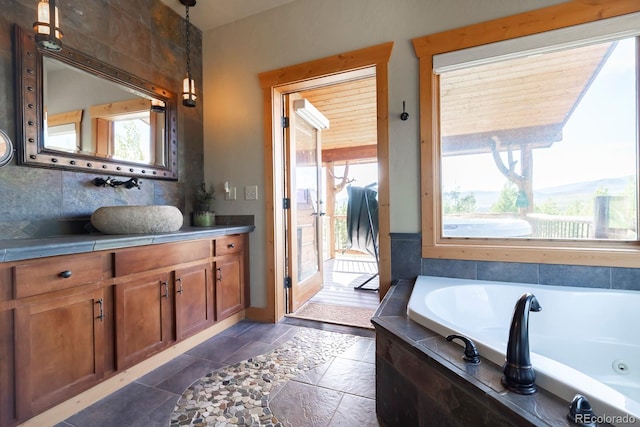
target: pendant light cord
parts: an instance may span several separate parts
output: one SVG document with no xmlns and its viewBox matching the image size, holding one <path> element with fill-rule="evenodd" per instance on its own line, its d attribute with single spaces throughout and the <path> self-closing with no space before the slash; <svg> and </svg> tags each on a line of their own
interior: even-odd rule
<svg viewBox="0 0 640 427">
<path fill-rule="evenodd" d="M 186 8 L 186 59 L 187 71 L 187 75 L 189 79 L 189 86 L 191 83 L 191 78 L 190 55 L 190 24 L 189 7 L 187 3 Z"/>
</svg>

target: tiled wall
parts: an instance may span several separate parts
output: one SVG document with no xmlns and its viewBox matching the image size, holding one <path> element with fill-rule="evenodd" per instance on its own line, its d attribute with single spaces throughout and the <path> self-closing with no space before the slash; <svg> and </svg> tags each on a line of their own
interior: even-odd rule
<svg viewBox="0 0 640 427">
<path fill-rule="evenodd" d="M 94 187 L 90 182 L 97 174 L 18 166 L 15 159 L 7 166 L 0 168 L 0 239 L 39 237 L 83 231 L 90 215 L 98 206 L 113 205 L 170 204 L 178 207 L 185 215 L 185 222 L 189 219 L 196 187 L 203 179 L 203 126 L 202 103 L 200 97 L 197 108 L 188 108 L 178 105 L 179 182 L 143 179 L 141 189 L 132 190 Z M 185 72 L 184 19 L 159 0 L 98 0 L 94 1 L 67 0 L 59 3 L 61 26 L 64 33 L 63 44 L 178 93 Z M 0 0 L 0 122 L 0 126 L 16 144 L 16 126 L 13 47 L 13 23 L 30 30 L 36 16 L 37 0 Z M 202 94 L 202 33 L 192 26 L 191 62 L 198 93 Z"/>
<path fill-rule="evenodd" d="M 392 279 L 412 279 L 419 275 L 426 275 L 478 280 L 505 281 L 550 285 L 613 289 L 636 290 L 640 291 L 640 269 L 612 267 L 566 265 L 527 263 L 437 259 L 421 258 L 421 234 L 401 233 L 392 233 L 391 237 L 392 247 Z"/>
</svg>

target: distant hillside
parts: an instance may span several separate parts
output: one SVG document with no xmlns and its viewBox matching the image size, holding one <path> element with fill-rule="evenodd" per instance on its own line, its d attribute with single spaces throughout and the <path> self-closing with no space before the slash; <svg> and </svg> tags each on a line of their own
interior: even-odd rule
<svg viewBox="0 0 640 427">
<path fill-rule="evenodd" d="M 536 204 L 544 203 L 552 199 L 561 207 L 570 203 L 576 200 L 590 200 L 598 189 L 606 189 L 610 195 L 615 195 L 623 193 L 633 176 L 631 176 L 574 183 L 535 190 Z M 499 197 L 500 191 L 472 191 L 468 192 L 464 192 L 463 195 L 473 193 L 476 200 L 476 204 L 478 212 L 487 212 Z"/>
</svg>

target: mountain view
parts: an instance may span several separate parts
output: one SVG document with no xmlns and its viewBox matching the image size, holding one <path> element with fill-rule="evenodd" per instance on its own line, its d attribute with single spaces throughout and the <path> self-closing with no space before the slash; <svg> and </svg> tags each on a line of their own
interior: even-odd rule
<svg viewBox="0 0 640 427">
<path fill-rule="evenodd" d="M 535 198 L 535 204 L 542 204 L 551 200 L 555 201 L 560 208 L 562 208 L 577 200 L 590 201 L 599 189 L 606 190 L 609 195 L 623 194 L 633 176 L 626 176 L 624 177 L 605 179 L 575 183 L 545 188 L 534 190 Z M 471 191 L 462 193 L 465 195 L 471 193 L 475 196 L 477 212 L 489 212 L 492 206 L 499 197 L 501 191 Z"/>
</svg>

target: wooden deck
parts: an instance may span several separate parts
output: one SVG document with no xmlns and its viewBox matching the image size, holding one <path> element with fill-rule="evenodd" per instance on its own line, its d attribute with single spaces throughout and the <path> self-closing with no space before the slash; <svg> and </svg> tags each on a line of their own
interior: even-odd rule
<svg viewBox="0 0 640 427">
<path fill-rule="evenodd" d="M 368 308 L 376 308 L 379 304 L 379 293 L 376 291 L 364 290 L 355 290 L 354 287 L 359 285 L 376 274 L 377 270 L 377 266 L 373 258 L 359 257 L 353 257 L 345 258 L 341 257 L 325 261 L 324 266 L 324 284 L 323 289 L 310 300 L 310 302 Z M 371 281 L 367 283 L 364 287 L 368 289 L 377 289 L 379 285 L 379 279 L 376 275 Z"/>
</svg>

